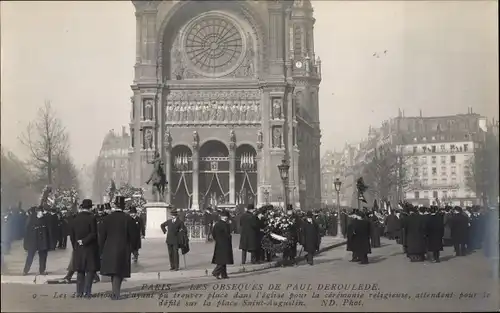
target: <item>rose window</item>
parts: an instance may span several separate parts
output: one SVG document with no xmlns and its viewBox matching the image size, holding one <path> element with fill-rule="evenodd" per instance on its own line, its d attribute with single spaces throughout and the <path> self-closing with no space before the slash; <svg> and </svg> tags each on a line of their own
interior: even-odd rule
<svg viewBox="0 0 500 313">
<path fill-rule="evenodd" d="M 204 18 L 196 20 L 189 25 L 185 34 L 184 47 L 184 51 L 194 70 L 202 74 L 210 76 L 222 76 L 234 70 L 241 62 L 244 55 L 244 40 L 241 32 L 234 22 L 220 16 L 213 16 L 208 18 Z"/>
</svg>

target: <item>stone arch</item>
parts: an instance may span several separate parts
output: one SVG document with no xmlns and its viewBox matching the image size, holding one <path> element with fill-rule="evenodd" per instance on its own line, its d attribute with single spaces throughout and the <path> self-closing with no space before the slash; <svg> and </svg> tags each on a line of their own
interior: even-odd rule
<svg viewBox="0 0 500 313">
<path fill-rule="evenodd" d="M 255 204 L 257 199 L 257 150 L 250 144 L 245 143 L 239 145 L 236 150 L 236 162 L 235 185 L 235 196 L 237 204 L 246 205 L 251 204 Z"/>
<path fill-rule="evenodd" d="M 252 30 L 251 34 L 254 38 L 256 47 L 257 61 L 257 74 L 260 76 L 268 67 L 268 62 L 266 57 L 268 49 L 267 26 L 256 8 L 248 1 L 179 1 L 172 6 L 161 22 L 157 36 L 158 49 L 160 63 L 161 77 L 169 78 L 171 72 L 170 55 L 170 51 L 179 32 L 188 22 L 199 15 L 209 11 L 218 10 L 231 13 L 244 18 Z"/>
<path fill-rule="evenodd" d="M 192 150 L 191 146 L 186 143 L 182 142 L 180 142 L 173 146 L 171 151 L 173 156 L 176 152 L 189 152 L 189 155 L 192 156 Z"/>
<path fill-rule="evenodd" d="M 172 170 L 169 184 L 172 198 L 171 200 L 173 205 L 178 208 L 183 208 L 183 209 L 191 207 L 192 203 L 192 195 L 193 191 L 192 180 L 192 150 L 187 144 L 177 144 L 172 148 L 171 155 L 171 166 Z"/>
<path fill-rule="evenodd" d="M 229 150 L 226 144 L 223 142 L 219 140 L 215 139 L 209 139 L 204 142 L 204 143 L 200 145 L 199 153 L 200 157 L 228 157 L 229 155 Z"/>
</svg>

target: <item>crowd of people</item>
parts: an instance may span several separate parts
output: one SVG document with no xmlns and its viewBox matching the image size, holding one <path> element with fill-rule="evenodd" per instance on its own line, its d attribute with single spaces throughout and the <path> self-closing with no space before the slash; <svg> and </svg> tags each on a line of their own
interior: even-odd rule
<svg viewBox="0 0 500 313">
<path fill-rule="evenodd" d="M 201 223 L 207 242 L 215 241 L 212 263 L 216 265 L 212 275 L 218 279 L 228 279 L 227 265 L 234 264 L 232 234 L 240 233 L 241 264 L 269 262 L 281 255 L 283 267 L 295 265 L 297 258 L 304 251 L 306 262 L 312 266 L 323 235 L 337 235 L 337 225 L 343 237 L 347 239 L 347 250 L 352 252 L 352 262 L 369 263 L 368 255 L 373 249 L 381 246 L 380 238 L 384 236 L 399 243 L 411 262 L 420 262 L 427 260 L 440 263 L 440 253 L 444 246 L 453 246 L 458 257 L 483 247 L 487 255 L 491 253 L 491 236 L 485 236 L 492 229 L 488 224 L 491 220 L 491 210 L 472 207 L 463 210 L 459 207 L 417 207 L 402 202 L 396 209 L 383 210 L 373 209 L 342 209 L 339 216 L 335 210 L 295 210 L 291 205 L 285 209 L 268 205 L 258 208 L 251 205 L 239 207 L 234 211 L 207 209 L 200 212 L 170 209 L 171 218 L 160 226 L 166 236 L 166 242 L 171 271 L 179 271 L 179 249 L 183 255 L 189 252 L 189 224 Z M 65 249 L 68 236 L 73 250 L 67 274 L 62 281 L 70 282 L 76 272 L 77 296 L 90 297 L 92 284 L 99 281 L 98 273 L 105 276 L 111 276 L 112 288 L 111 299 L 119 299 L 122 280 L 131 276 L 131 262 L 138 262 L 141 242 L 145 235 L 146 216 L 142 208 L 129 204 L 124 196 L 116 196 L 113 203 L 94 205 L 90 199 L 83 200 L 77 212 L 66 210 L 58 211 L 47 205 L 34 206 L 25 214 L 21 208 L 12 210 L 2 219 L 2 223 L 9 225 L 7 234 L 2 232 L 2 257 L 13 240 L 24 238 L 24 247 L 27 252 L 23 275 L 29 273 L 35 254 L 39 256 L 39 274 L 46 274 L 47 257 L 49 252 L 58 248 Z"/>
</svg>

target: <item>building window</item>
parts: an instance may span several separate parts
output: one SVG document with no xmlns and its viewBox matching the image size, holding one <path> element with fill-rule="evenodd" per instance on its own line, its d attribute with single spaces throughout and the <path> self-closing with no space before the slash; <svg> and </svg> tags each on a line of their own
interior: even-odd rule
<svg viewBox="0 0 500 313">
<path fill-rule="evenodd" d="M 427 138 L 425 137 L 422 138 L 423 141 L 427 141 Z"/>
<path fill-rule="evenodd" d="M 440 159 L 442 164 L 446 164 L 446 156 L 441 156 Z"/>
<path fill-rule="evenodd" d="M 451 158 L 450 162 L 452 163 L 456 163 L 456 156 L 451 156 Z"/>
<path fill-rule="evenodd" d="M 447 169 L 446 166 L 441 166 L 441 170 L 442 172 L 446 172 Z"/>
<path fill-rule="evenodd" d="M 440 149 L 443 153 L 446 149 L 446 146 L 444 144 L 440 146 Z"/>
<path fill-rule="evenodd" d="M 412 158 L 413 160 L 413 164 L 418 164 L 418 157 L 414 157 Z"/>
<path fill-rule="evenodd" d="M 464 144 L 463 147 L 464 152 L 467 152 L 468 150 L 468 144 Z"/>
<path fill-rule="evenodd" d="M 413 170 L 413 172 L 414 176 L 418 176 L 419 174 L 419 168 L 415 167 Z"/>
<path fill-rule="evenodd" d="M 432 183 L 433 185 L 437 185 L 438 181 L 437 178 L 433 178 L 432 181 Z"/>
<path fill-rule="evenodd" d="M 424 198 L 426 198 L 426 200 L 429 196 L 429 195 L 428 191 L 424 191 Z"/>
<path fill-rule="evenodd" d="M 437 158 L 436 156 L 432 156 L 432 164 L 436 164 Z"/>
<path fill-rule="evenodd" d="M 450 145 L 450 150 L 453 151 L 456 149 L 455 145 L 453 144 Z"/>
<path fill-rule="evenodd" d="M 428 157 L 424 156 L 422 158 L 422 163 L 425 164 L 427 163 L 427 158 Z"/>
<path fill-rule="evenodd" d="M 437 168 L 436 167 L 432 167 L 432 175 L 437 175 Z"/>
<path fill-rule="evenodd" d="M 447 178 L 446 177 L 442 177 L 441 179 L 441 183 L 444 184 L 448 183 L 447 182 Z"/>
<path fill-rule="evenodd" d="M 438 191 L 433 191 L 433 198 L 436 199 L 438 198 Z"/>
<path fill-rule="evenodd" d="M 434 145 L 431 146 L 431 150 L 434 154 L 436 151 L 436 146 Z"/>
<path fill-rule="evenodd" d="M 413 153 L 417 153 L 417 148 L 419 147 L 415 146 L 413 148 Z"/>
<path fill-rule="evenodd" d="M 420 197 L 419 192 L 417 191 L 414 192 L 414 197 L 415 199 L 419 199 Z"/>
<path fill-rule="evenodd" d="M 422 168 L 422 174 L 423 176 L 427 176 L 428 174 L 428 169 L 429 168 L 426 167 Z"/>
<path fill-rule="evenodd" d="M 453 185 L 457 184 L 457 178 L 456 177 L 452 177 L 451 180 L 452 184 L 455 184 Z"/>
<path fill-rule="evenodd" d="M 451 169 L 451 173 L 452 175 L 456 175 L 456 166 L 452 166 Z"/>
</svg>

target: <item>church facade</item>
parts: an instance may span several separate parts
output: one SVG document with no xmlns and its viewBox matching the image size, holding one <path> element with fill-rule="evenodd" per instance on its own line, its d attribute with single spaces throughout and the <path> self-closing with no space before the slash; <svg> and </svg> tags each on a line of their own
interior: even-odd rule
<svg viewBox="0 0 500 313">
<path fill-rule="evenodd" d="M 313 10 L 309 1 L 134 1 L 137 23 L 137 44 L 130 127 L 132 149 L 130 151 L 130 183 L 143 187 L 151 194 L 151 188 L 145 184 L 152 169 L 150 163 L 155 151 L 159 151 L 163 160 L 168 183 L 165 200 L 179 208 L 197 209 L 217 205 L 283 203 L 283 186 L 277 166 L 285 157 L 290 165 L 288 187 L 288 202 L 304 209 L 319 207 L 321 199 L 320 170 L 320 136 L 318 94 L 321 77 L 321 64 L 314 52 L 314 25 Z"/>
</svg>

